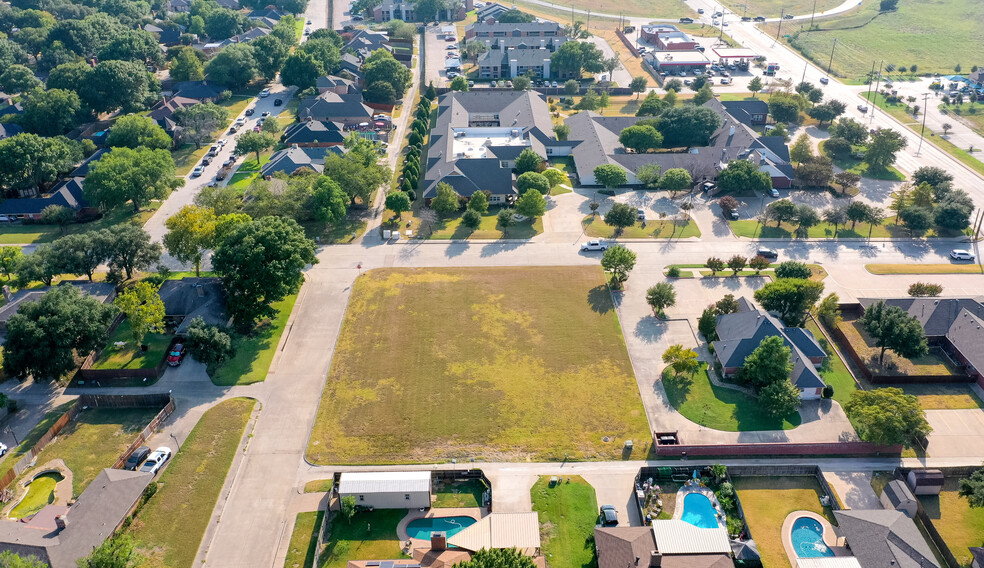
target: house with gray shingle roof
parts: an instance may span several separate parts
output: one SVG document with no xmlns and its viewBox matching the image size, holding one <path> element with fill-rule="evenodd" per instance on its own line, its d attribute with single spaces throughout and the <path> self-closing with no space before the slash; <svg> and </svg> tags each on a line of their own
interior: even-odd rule
<svg viewBox="0 0 984 568">
<path fill-rule="evenodd" d="M 836 532 L 846 539 L 848 547 L 862 568 L 884 568 L 888 566 L 896 568 L 940 568 L 934 554 L 914 522 L 901 511 L 891 510 L 839 510 L 833 512 L 838 524 Z"/>
<path fill-rule="evenodd" d="M 293 124 L 286 129 L 283 136 L 283 142 L 289 146 L 308 147 L 322 147 L 339 146 L 343 144 L 345 140 L 344 125 L 338 122 L 322 121 L 304 121 Z"/>
<path fill-rule="evenodd" d="M 746 358 L 768 337 L 781 337 L 786 347 L 790 348 L 793 367 L 790 378 L 794 386 L 801 391 L 801 399 L 816 399 L 821 397 L 823 388 L 826 384 L 817 371 L 826 357 L 826 353 L 810 331 L 802 328 L 785 326 L 775 317 L 760 309 L 751 309 L 729 314 L 725 314 L 717 316 L 717 332 L 719 340 L 712 343 L 715 355 L 722 368 L 722 372 L 726 377 L 734 376 L 744 364 Z"/>
<path fill-rule="evenodd" d="M 0 221 L 31 220 L 40 220 L 42 212 L 45 208 L 53 205 L 65 207 L 75 211 L 77 216 L 96 213 L 95 209 L 89 207 L 89 202 L 83 197 L 83 190 L 84 178 L 74 177 L 62 181 L 53 186 L 48 192 L 38 197 L 7 199 L 0 203 Z"/>
<path fill-rule="evenodd" d="M 373 110 L 364 104 L 360 93 L 339 94 L 330 90 L 315 96 L 302 99 L 299 105 L 298 116 L 300 120 L 335 122 L 342 124 L 348 128 L 355 127 L 364 122 L 370 122 L 373 115 Z"/>
<path fill-rule="evenodd" d="M 14 123 L 0 123 L 0 140 L 19 134 L 24 132 L 23 128 L 19 125 Z"/>
<path fill-rule="evenodd" d="M 265 177 L 271 176 L 275 173 L 282 172 L 291 175 L 301 170 L 308 170 L 321 173 L 324 169 L 325 156 L 329 153 L 342 154 L 343 150 L 338 146 L 331 147 L 311 147 L 307 148 L 291 147 L 275 152 L 267 163 L 261 167 L 261 174 Z"/>
</svg>

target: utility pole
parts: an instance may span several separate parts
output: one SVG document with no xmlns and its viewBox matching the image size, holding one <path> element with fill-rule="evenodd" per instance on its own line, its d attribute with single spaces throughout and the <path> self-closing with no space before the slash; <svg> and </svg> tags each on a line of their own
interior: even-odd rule
<svg viewBox="0 0 984 568">
<path fill-rule="evenodd" d="M 817 0 L 814 0 L 812 13 L 811 15 L 810 28 L 811 32 L 813 30 L 815 15 Z"/>
<path fill-rule="evenodd" d="M 803 75 L 801 79 L 801 83 L 805 82 L 805 75 L 807 71 L 809 63 L 806 61 L 804 61 L 804 68 Z"/>
<path fill-rule="evenodd" d="M 784 7 L 781 11 L 781 13 L 779 23 L 776 36 L 776 40 L 778 40 L 781 32 L 781 29 L 784 18 Z"/>
<path fill-rule="evenodd" d="M 879 67 L 878 74 L 876 80 L 876 84 L 875 89 L 873 95 L 876 101 L 878 94 L 878 90 L 880 85 L 880 81 L 882 68 L 884 62 L 883 60 L 879 63 Z M 869 122 L 870 125 L 873 121 L 874 111 L 875 105 L 874 101 L 869 98 L 869 102 L 872 106 L 871 111 L 871 116 Z"/>
<path fill-rule="evenodd" d="M 869 86 L 868 91 L 868 96 L 866 97 L 870 102 L 870 99 L 871 87 L 873 83 L 872 79 L 874 78 L 875 65 L 875 61 L 873 60 L 872 68 L 870 73 L 868 77 L 868 82 Z"/>
<path fill-rule="evenodd" d="M 916 155 L 920 155 L 921 146 L 923 142 L 926 121 L 927 111 L 927 103 L 930 93 L 924 93 L 923 98 L 924 103 L 922 111 L 923 111 L 923 117 L 921 130 L 920 135 L 920 140 L 919 144 L 917 148 Z"/>
<path fill-rule="evenodd" d="M 836 47 L 838 39 L 834 37 L 831 53 L 827 71 L 827 77 L 829 78 L 832 65 L 832 61 L 834 53 L 834 50 Z"/>
</svg>

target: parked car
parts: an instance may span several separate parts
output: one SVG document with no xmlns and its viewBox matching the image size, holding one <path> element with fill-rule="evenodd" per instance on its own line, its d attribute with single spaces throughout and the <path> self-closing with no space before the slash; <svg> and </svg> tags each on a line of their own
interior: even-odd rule
<svg viewBox="0 0 984 568">
<path fill-rule="evenodd" d="M 699 8 L 697 11 L 698 14 L 704 14 L 704 10 L 703 8 Z"/>
<path fill-rule="evenodd" d="M 863 113 L 867 113 L 869 109 L 868 105 L 860 104 L 857 107 L 858 110 Z"/>
<path fill-rule="evenodd" d="M 180 365 L 186 354 L 186 349 L 184 345 L 185 344 L 177 343 L 171 349 L 168 353 L 167 360 L 168 365 L 172 367 L 176 367 Z"/>
<path fill-rule="evenodd" d="M 974 261 L 976 258 L 974 254 L 967 250 L 959 249 L 955 249 L 950 252 L 950 257 L 955 260 L 961 260 Z"/>
<path fill-rule="evenodd" d="M 2 456 L 6 454 L 8 450 L 8 448 L 6 444 L 0 443 L 0 456 Z"/>
<path fill-rule="evenodd" d="M 124 468 L 125 470 L 134 471 L 140 466 L 150 453 L 151 449 L 147 446 L 142 446 L 133 451 L 125 463 Z"/>
<path fill-rule="evenodd" d="M 260 91 L 259 96 L 261 98 L 265 98 L 269 96 L 270 94 L 270 89 L 268 88 L 264 88 L 264 89 Z"/>
<path fill-rule="evenodd" d="M 758 22 L 765 22 L 766 20 L 766 18 L 762 16 L 757 16 L 753 18 L 753 21 Z"/>
<path fill-rule="evenodd" d="M 613 505 L 601 505 L 600 514 L 601 525 L 606 526 L 617 526 L 618 522 L 617 511 Z"/>
<path fill-rule="evenodd" d="M 198 166 L 197 166 L 192 170 L 191 177 L 197 177 L 201 176 L 204 172 L 204 166 L 200 165 Z"/>
<path fill-rule="evenodd" d="M 223 162 L 222 166 L 223 168 L 227 168 L 234 164 L 235 162 L 235 158 L 233 157 L 229 157 Z"/>
<path fill-rule="evenodd" d="M 445 47 L 447 48 L 445 49 L 449 50 L 453 50 L 457 49 L 457 46 L 455 45 L 449 45 Z"/>
<path fill-rule="evenodd" d="M 216 155 L 220 150 L 221 149 L 219 145 L 217 144 L 213 144 L 209 149 L 206 155 L 208 157 L 212 157 Z"/>
<path fill-rule="evenodd" d="M 582 243 L 581 248 L 582 251 L 604 251 L 608 249 L 608 245 L 601 241 L 597 240 L 592 240 L 585 243 Z"/>
<path fill-rule="evenodd" d="M 738 212 L 733 210 L 729 211 L 727 214 L 728 219 L 733 220 L 739 220 L 740 217 Z"/>
<path fill-rule="evenodd" d="M 761 256 L 768 259 L 773 259 L 773 260 L 778 258 L 778 252 L 773 249 L 763 248 L 759 248 L 756 252 L 756 256 Z"/>
<path fill-rule="evenodd" d="M 252 116 L 255 112 L 255 108 L 249 108 L 244 112 L 245 116 Z"/>
<path fill-rule="evenodd" d="M 769 191 L 770 196 L 774 198 L 776 198 L 780 197 L 780 195 L 777 189 L 772 187 Z"/>
<path fill-rule="evenodd" d="M 170 458 L 172 453 L 169 447 L 160 447 L 148 456 L 142 467 L 138 471 L 154 474 L 156 475 L 163 466 Z"/>
<path fill-rule="evenodd" d="M 265 119 L 271 116 L 271 112 L 267 111 L 266 111 L 261 114 L 261 119 Z"/>
<path fill-rule="evenodd" d="M 724 78 L 722 78 L 720 82 L 723 85 L 730 85 L 731 83 L 731 79 L 726 77 Z"/>
<path fill-rule="evenodd" d="M 226 171 L 223 169 L 218 172 L 215 177 L 215 180 L 218 181 L 224 180 L 226 176 Z"/>
<path fill-rule="evenodd" d="M 712 16 L 713 17 L 718 18 L 716 17 L 721 17 L 723 16 L 723 12 L 721 11 L 717 11 L 713 13 Z"/>
<path fill-rule="evenodd" d="M 275 99 L 274 104 L 275 107 L 279 107 L 283 105 L 283 100 L 278 98 L 279 99 Z"/>
<path fill-rule="evenodd" d="M 211 157 L 207 155 L 201 160 L 201 165 L 204 167 L 210 165 L 211 163 Z"/>
<path fill-rule="evenodd" d="M 679 19 L 679 23 L 694 23 L 694 21 L 693 19 L 688 17 L 684 17 Z"/>
<path fill-rule="evenodd" d="M 824 85 L 830 84 L 829 83 L 829 78 L 825 77 L 821 77 L 819 80 L 820 83 Z"/>
<path fill-rule="evenodd" d="M 454 42 L 456 41 L 456 37 L 454 36 L 447 36 L 445 39 L 446 42 Z"/>
<path fill-rule="evenodd" d="M 554 88 L 558 88 L 558 82 L 556 81 L 552 81 L 551 83 L 551 87 Z"/>
<path fill-rule="evenodd" d="M 742 22 L 747 22 L 751 21 L 752 18 L 747 16 L 740 17 Z"/>
<path fill-rule="evenodd" d="M 646 214 L 644 209 L 638 207 L 637 212 L 637 219 L 641 221 L 645 221 L 646 219 Z"/>
<path fill-rule="evenodd" d="M 513 87 L 513 83 L 511 80 L 507 80 L 506 85 L 508 88 L 512 88 Z"/>
<path fill-rule="evenodd" d="M 228 140 L 224 138 L 220 139 L 215 143 L 221 148 L 224 148 L 225 146 L 228 142 Z"/>
</svg>

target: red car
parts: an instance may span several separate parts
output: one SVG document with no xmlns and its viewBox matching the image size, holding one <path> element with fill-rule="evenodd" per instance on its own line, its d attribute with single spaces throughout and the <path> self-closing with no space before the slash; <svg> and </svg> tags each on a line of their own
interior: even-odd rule
<svg viewBox="0 0 984 568">
<path fill-rule="evenodd" d="M 184 345 L 179 343 L 174 345 L 169 353 L 168 352 L 167 361 L 168 365 L 172 367 L 176 367 L 180 365 L 186 354 L 186 350 Z"/>
</svg>

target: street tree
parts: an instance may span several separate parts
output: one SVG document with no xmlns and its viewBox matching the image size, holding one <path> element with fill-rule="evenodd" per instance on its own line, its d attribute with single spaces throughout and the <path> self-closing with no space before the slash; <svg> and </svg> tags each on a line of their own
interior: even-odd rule
<svg viewBox="0 0 984 568">
<path fill-rule="evenodd" d="M 216 216 L 214 211 L 210 208 L 193 205 L 186 205 L 164 222 L 168 231 L 163 238 L 163 243 L 169 254 L 180 261 L 194 264 L 196 277 L 200 275 L 200 268 L 204 253 L 214 247 L 216 242 Z"/>
<path fill-rule="evenodd" d="M 912 206 L 903 210 L 900 216 L 906 227 L 914 234 L 919 235 L 930 229 L 932 226 L 933 219 L 931 210 L 925 207 Z"/>
<path fill-rule="evenodd" d="M 253 48 L 253 54 L 259 75 L 268 81 L 272 80 L 276 77 L 276 73 L 285 68 L 285 63 L 290 55 L 290 45 L 286 43 L 272 34 L 251 40 L 250 44 Z"/>
<path fill-rule="evenodd" d="M 747 264 L 747 260 L 744 256 L 738 255 L 734 255 L 729 259 L 727 263 L 728 267 L 733 270 L 733 276 L 737 276 L 738 272 L 744 269 Z"/>
<path fill-rule="evenodd" d="M 604 186 L 607 189 L 618 187 L 627 183 L 627 178 L 625 170 L 619 166 L 614 164 L 602 164 L 594 168 L 593 173 L 597 182 Z"/>
<path fill-rule="evenodd" d="M 194 142 L 198 150 L 203 144 L 212 140 L 216 130 L 224 126 L 228 118 L 227 112 L 224 108 L 210 102 L 190 106 L 176 110 L 173 115 L 176 123 L 180 128 L 180 140 Z"/>
<path fill-rule="evenodd" d="M 461 224 L 466 227 L 474 230 L 479 228 L 481 224 L 481 215 L 477 212 L 468 208 L 461 217 Z"/>
<path fill-rule="evenodd" d="M 760 77 L 756 76 L 749 82 L 747 87 L 749 91 L 753 93 L 754 98 L 764 87 L 763 83 Z"/>
<path fill-rule="evenodd" d="M 541 193 L 535 189 L 529 189 L 519 197 L 515 204 L 516 211 L 520 214 L 528 217 L 532 219 L 545 215 L 547 204 L 545 199 Z"/>
<path fill-rule="evenodd" d="M 116 227 L 111 231 L 104 229 L 108 234 L 109 268 L 113 271 L 125 273 L 126 279 L 132 278 L 134 272 L 146 270 L 158 262 L 162 252 L 161 244 L 152 242 L 149 234 L 140 226 L 133 224 L 124 224 Z"/>
<path fill-rule="evenodd" d="M 804 320 L 807 313 L 819 300 L 824 288 L 823 283 L 804 279 L 778 279 L 767 284 L 754 293 L 754 297 L 765 310 L 780 314 L 780 318 L 788 325 L 800 325 Z"/>
<path fill-rule="evenodd" d="M 628 279 L 629 272 L 634 268 L 636 260 L 636 254 L 627 248 L 621 245 L 616 245 L 607 249 L 604 253 L 601 262 L 602 267 L 606 272 L 610 273 L 613 285 L 617 288 L 621 288 L 622 284 Z"/>
<path fill-rule="evenodd" d="M 323 72 L 322 68 L 310 53 L 298 51 L 288 56 L 284 61 L 281 72 L 281 78 L 284 85 L 291 86 L 295 86 L 300 90 L 308 89 L 315 86 L 317 79 Z"/>
<path fill-rule="evenodd" d="M 766 209 L 766 217 L 777 222 L 776 227 L 778 227 L 784 222 L 793 222 L 797 218 L 798 208 L 790 199 L 782 199 L 769 204 Z"/>
<path fill-rule="evenodd" d="M 106 140 L 106 144 L 111 147 L 124 147 L 134 149 L 141 147 L 153 149 L 169 149 L 172 145 L 172 140 L 163 129 L 153 119 L 138 115 L 128 115 L 119 118 L 114 124 Z"/>
<path fill-rule="evenodd" d="M 251 153 L 255 153 L 257 164 L 261 163 L 260 153 L 271 148 L 276 144 L 276 140 L 272 135 L 262 132 L 247 131 L 239 136 L 233 152 L 235 156 L 242 156 Z"/>
<path fill-rule="evenodd" d="M 925 413 L 916 397 L 904 393 L 900 388 L 879 388 L 868 390 L 858 390 L 852 393 L 851 398 L 843 407 L 861 439 L 875 444 L 911 446 L 914 441 L 927 437 L 932 430 L 925 417 Z"/>
<path fill-rule="evenodd" d="M 143 147 L 135 149 L 121 147 L 107 153 L 90 165 L 83 192 L 89 201 L 107 209 L 113 209 L 130 201 L 135 213 L 140 212 L 140 207 L 153 199 L 166 199 L 174 189 L 183 185 L 184 180 L 176 176 L 174 159 L 169 151 L 162 149 L 148 149 Z"/>
<path fill-rule="evenodd" d="M 860 321 L 864 329 L 880 349 L 879 364 L 883 363 L 885 351 L 891 350 L 900 357 L 907 358 L 919 357 L 928 353 L 928 345 L 924 330 L 919 320 L 899 307 L 887 305 L 881 300 L 865 309 Z"/>
<path fill-rule="evenodd" d="M 626 227 L 632 226 L 636 223 L 637 210 L 626 203 L 615 203 L 608 212 L 604 215 L 604 222 L 615 229 L 615 236 L 620 235 Z"/>
<path fill-rule="evenodd" d="M 675 306 L 676 298 L 676 293 L 672 284 L 665 282 L 661 282 L 652 286 L 647 289 L 646 298 L 647 303 L 651 308 L 655 315 L 659 316 L 665 308 Z"/>
<path fill-rule="evenodd" d="M 84 233 L 78 233 L 67 235 L 55 240 L 51 245 L 54 259 L 60 270 L 66 273 L 81 275 L 86 275 L 89 281 L 93 280 L 94 273 L 108 258 L 110 250 L 111 239 L 108 231 L 89 231 Z"/>
<path fill-rule="evenodd" d="M 158 292 L 158 287 L 148 282 L 138 282 L 126 289 L 115 298 L 113 303 L 127 318 L 133 339 L 139 346 L 142 342 L 147 333 L 163 331 L 165 311 L 164 304 Z"/>
<path fill-rule="evenodd" d="M 834 206 L 823 211 L 822 217 L 824 221 L 834 226 L 834 237 L 837 237 L 838 227 L 841 225 L 845 224 L 848 220 L 845 206 Z"/>
<path fill-rule="evenodd" d="M 935 225 L 956 231 L 961 231 L 970 226 L 970 217 L 974 210 L 974 202 L 964 190 L 954 190 L 946 195 L 933 212 Z"/>
<path fill-rule="evenodd" d="M 723 270 L 726 266 L 723 260 L 719 258 L 715 257 L 710 257 L 705 261 L 705 266 L 712 271 L 712 276 L 716 275 L 716 273 Z"/>
<path fill-rule="evenodd" d="M 744 360 L 742 376 L 744 380 L 758 390 L 775 383 L 788 380 L 793 364 L 791 360 L 791 349 L 785 345 L 782 336 L 770 336 L 762 340 L 759 344 Z"/>
<path fill-rule="evenodd" d="M 866 203 L 859 201 L 852 201 L 846 208 L 845 212 L 848 220 L 851 221 L 851 230 L 854 230 L 857 222 L 862 222 L 869 217 L 868 211 L 869 207 Z"/>
<path fill-rule="evenodd" d="M 821 222 L 820 214 L 812 206 L 805 204 L 801 204 L 797 206 L 796 221 L 797 224 L 796 233 L 800 238 L 806 238 L 809 234 L 809 229 L 817 225 Z"/>
<path fill-rule="evenodd" d="M 755 270 L 757 275 L 763 270 L 769 267 L 771 263 L 768 259 L 760 255 L 756 255 L 749 260 L 748 263 L 749 268 Z"/>
<path fill-rule="evenodd" d="M 689 349 L 680 344 L 673 344 L 668 347 L 662 355 L 662 359 L 673 371 L 677 375 L 691 375 L 697 371 L 700 367 L 697 352 L 692 349 Z"/>
<path fill-rule="evenodd" d="M 871 140 L 868 144 L 864 159 L 870 167 L 880 170 L 886 169 L 895 162 L 897 153 L 907 146 L 907 139 L 898 132 L 891 129 L 881 129 L 871 136 Z"/>
</svg>

